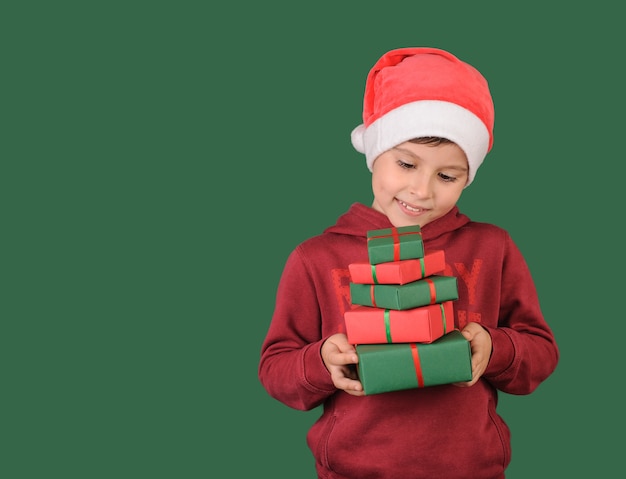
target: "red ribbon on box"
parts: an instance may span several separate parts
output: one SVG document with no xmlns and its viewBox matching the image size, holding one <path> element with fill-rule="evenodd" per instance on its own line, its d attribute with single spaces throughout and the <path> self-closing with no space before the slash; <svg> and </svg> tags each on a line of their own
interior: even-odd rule
<svg viewBox="0 0 626 479">
<path fill-rule="evenodd" d="M 423 375 L 420 362 L 418 349 L 416 344 L 412 343 L 410 345 L 413 358 L 414 365 L 418 384 L 418 387 L 424 387 L 424 382 Z"/>
<path fill-rule="evenodd" d="M 433 281 L 427 278 L 423 280 L 428 283 L 429 287 L 430 297 L 430 304 L 435 304 L 436 302 L 436 288 Z"/>
</svg>

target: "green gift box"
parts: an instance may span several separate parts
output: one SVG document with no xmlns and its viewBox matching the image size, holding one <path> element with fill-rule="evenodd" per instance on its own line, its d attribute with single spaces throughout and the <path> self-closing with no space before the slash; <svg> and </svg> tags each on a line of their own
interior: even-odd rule
<svg viewBox="0 0 626 479">
<path fill-rule="evenodd" d="M 403 310 L 458 299 L 457 279 L 453 276 L 437 275 L 432 276 L 401 285 L 386 284 L 382 285 L 350 283 L 351 301 L 353 305 L 359 305 L 398 310 Z"/>
<path fill-rule="evenodd" d="M 459 330 L 453 330 L 435 341 L 427 344 L 417 343 L 367 344 L 357 345 L 356 350 L 359 358 L 358 367 L 359 378 L 363 386 L 366 395 L 468 381 L 472 379 L 470 342 L 464 337 Z"/>
<path fill-rule="evenodd" d="M 404 227 L 396 227 L 367 231 L 367 242 L 369 261 L 370 264 L 377 264 L 385 262 L 398 261 L 410 259 L 418 259 L 424 257 L 424 249 L 421 231 L 419 226 L 408 226 Z"/>
</svg>

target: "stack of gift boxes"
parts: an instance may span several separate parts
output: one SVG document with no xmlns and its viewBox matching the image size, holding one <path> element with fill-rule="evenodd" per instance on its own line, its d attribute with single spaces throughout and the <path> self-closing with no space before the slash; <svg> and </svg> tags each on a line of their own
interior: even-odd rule
<svg viewBox="0 0 626 479">
<path fill-rule="evenodd" d="M 471 355 L 469 343 L 454 325 L 453 303 L 458 297 L 456 277 L 443 275 L 445 268 L 444 250 L 425 251 L 419 226 L 369 230 L 367 242 L 369 262 L 349 264 L 351 308 L 344 316 L 347 340 L 355 346 L 359 358 L 358 373 L 366 395 L 471 380 Z"/>
</svg>

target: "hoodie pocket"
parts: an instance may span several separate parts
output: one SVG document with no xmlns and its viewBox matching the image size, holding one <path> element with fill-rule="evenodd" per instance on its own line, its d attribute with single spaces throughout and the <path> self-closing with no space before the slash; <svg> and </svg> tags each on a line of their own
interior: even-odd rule
<svg viewBox="0 0 626 479">
<path fill-rule="evenodd" d="M 330 468 L 328 453 L 328 447 L 330 436 L 334 428 L 336 421 L 335 415 L 329 414 L 323 414 L 312 426 L 307 435 L 307 443 L 313 454 L 315 460 L 326 468 Z"/>
<path fill-rule="evenodd" d="M 494 403 L 490 400 L 488 411 L 491 421 L 498 435 L 502 449 L 502 463 L 503 469 L 507 468 L 511 459 L 511 443 L 510 430 L 508 426 L 496 411 Z"/>
</svg>

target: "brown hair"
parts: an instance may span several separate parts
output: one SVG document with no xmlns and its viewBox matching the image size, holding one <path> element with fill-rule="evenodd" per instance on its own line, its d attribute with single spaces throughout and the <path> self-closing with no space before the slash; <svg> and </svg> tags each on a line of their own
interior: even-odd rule
<svg viewBox="0 0 626 479">
<path fill-rule="evenodd" d="M 428 145 L 433 146 L 437 146 L 445 144 L 453 144 L 454 142 L 446 138 L 433 136 L 429 136 L 425 137 L 420 137 L 409 140 L 411 143 Z"/>
</svg>

